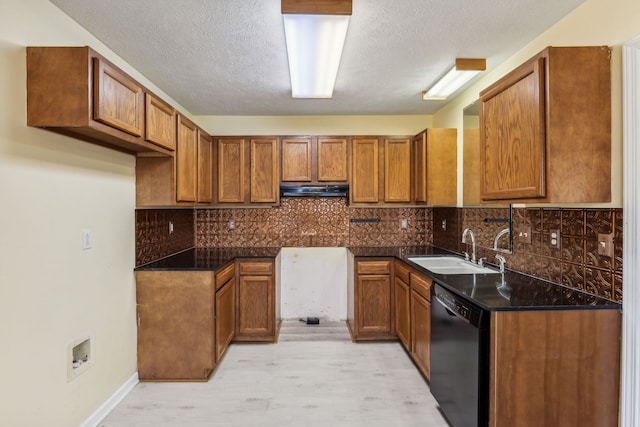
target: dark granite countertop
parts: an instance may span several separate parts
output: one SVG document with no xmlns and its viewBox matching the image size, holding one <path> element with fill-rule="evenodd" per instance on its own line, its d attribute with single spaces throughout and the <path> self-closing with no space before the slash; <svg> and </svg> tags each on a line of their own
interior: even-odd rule
<svg viewBox="0 0 640 427">
<path fill-rule="evenodd" d="M 239 257 L 244 258 L 275 258 L 280 251 L 280 247 L 252 247 L 250 248 L 191 248 L 165 258 L 136 267 L 134 271 L 204 270 L 217 270 L 232 260 Z"/>
<path fill-rule="evenodd" d="M 508 270 L 503 274 L 481 274 L 449 275 L 435 274 L 406 258 L 412 255 L 426 255 L 430 256 L 447 255 L 458 255 L 445 250 L 429 246 L 409 246 L 405 247 L 357 247 L 349 248 L 356 257 L 378 257 L 391 256 L 399 258 L 415 269 L 430 277 L 437 283 L 456 294 L 485 309 L 493 311 L 506 310 L 573 309 L 584 308 L 622 309 L 619 303 L 558 284 Z"/>
<path fill-rule="evenodd" d="M 438 284 L 473 303 L 491 311 L 508 310 L 571 309 L 588 308 L 617 309 L 623 308 L 619 303 L 558 284 L 508 270 L 503 274 L 483 274 L 447 275 L 435 274 L 407 259 L 410 255 L 456 255 L 451 252 L 431 246 L 401 246 L 397 247 L 351 247 L 347 248 L 357 257 L 395 257 L 402 260 L 415 269 L 430 277 Z M 207 270 L 217 270 L 237 257 L 276 258 L 281 248 L 277 247 L 252 247 L 250 248 L 192 248 L 159 260 L 136 267 L 134 271 Z"/>
</svg>

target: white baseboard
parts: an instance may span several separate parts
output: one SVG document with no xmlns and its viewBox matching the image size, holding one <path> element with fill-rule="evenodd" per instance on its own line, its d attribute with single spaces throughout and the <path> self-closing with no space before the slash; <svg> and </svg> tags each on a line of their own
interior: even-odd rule
<svg viewBox="0 0 640 427">
<path fill-rule="evenodd" d="M 125 383 L 116 390 L 112 396 L 108 399 L 87 418 L 79 427 L 97 427 L 102 420 L 111 412 L 138 383 L 138 372 L 136 371 Z"/>
</svg>

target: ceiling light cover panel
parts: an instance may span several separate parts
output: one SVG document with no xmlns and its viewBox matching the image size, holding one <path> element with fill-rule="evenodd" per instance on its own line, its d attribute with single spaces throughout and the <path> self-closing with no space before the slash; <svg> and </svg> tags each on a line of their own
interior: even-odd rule
<svg viewBox="0 0 640 427">
<path fill-rule="evenodd" d="M 327 15 L 306 15 L 291 14 L 283 16 L 293 98 L 331 98 L 332 96 L 349 22 L 349 16 Z"/>
</svg>

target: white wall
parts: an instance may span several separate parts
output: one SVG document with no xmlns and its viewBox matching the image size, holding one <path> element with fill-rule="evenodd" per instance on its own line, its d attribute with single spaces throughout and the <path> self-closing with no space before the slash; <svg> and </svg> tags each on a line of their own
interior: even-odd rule
<svg viewBox="0 0 640 427">
<path fill-rule="evenodd" d="M 315 247 L 311 248 L 282 248 L 280 253 L 281 291 L 281 317 L 286 320 L 310 317 L 318 317 L 325 321 L 344 321 L 347 317 L 347 250 L 343 248 L 330 248 Z"/>
<path fill-rule="evenodd" d="M 26 126 L 26 45 L 91 45 L 152 89 L 157 90 L 88 33 L 46 0 L 3 0 L 0 16 L 0 262 L 0 426 L 28 426 L 66 427 L 79 425 L 136 372 L 135 288 L 133 275 L 134 257 L 135 157 Z M 95 364 L 71 382 L 67 382 L 66 351 L 69 343 L 86 335 L 93 337 Z M 81 229 L 92 229 L 93 249 L 81 251 Z"/>
</svg>

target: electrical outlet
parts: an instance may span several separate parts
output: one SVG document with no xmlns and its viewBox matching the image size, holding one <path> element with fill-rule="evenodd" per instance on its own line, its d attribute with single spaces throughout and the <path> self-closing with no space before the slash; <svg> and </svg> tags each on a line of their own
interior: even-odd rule
<svg viewBox="0 0 640 427">
<path fill-rule="evenodd" d="M 447 220 L 445 219 L 443 220 L 442 221 L 441 226 L 442 230 L 447 230 Z"/>
<path fill-rule="evenodd" d="M 91 249 L 92 247 L 92 233 L 90 229 L 83 229 L 82 232 L 82 249 L 84 250 Z"/>
<path fill-rule="evenodd" d="M 614 250 L 613 241 L 613 234 L 598 234 L 598 254 L 602 256 L 612 258 Z"/>
<path fill-rule="evenodd" d="M 531 228 L 531 226 L 523 226 L 517 228 L 517 232 L 516 234 L 519 241 L 523 243 L 530 244 L 532 243 Z"/>
<path fill-rule="evenodd" d="M 550 230 L 550 238 L 549 243 L 551 247 L 556 249 L 560 249 L 560 230 L 558 229 L 553 229 L 555 230 Z"/>
<path fill-rule="evenodd" d="M 233 220 L 229 220 L 229 228 L 230 230 L 234 230 L 236 227 L 235 220 L 231 219 Z"/>
<path fill-rule="evenodd" d="M 408 223 L 406 218 L 402 218 L 400 222 L 400 225 L 401 229 L 406 230 L 408 226 Z"/>
</svg>

